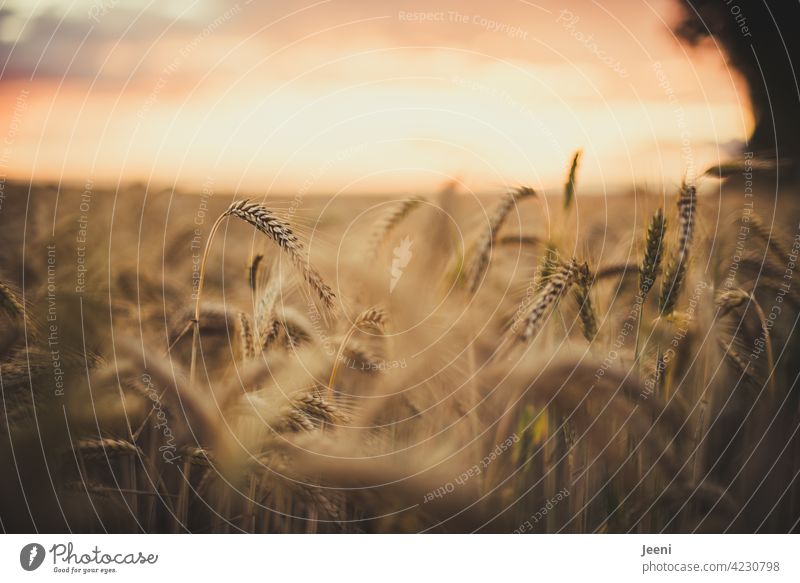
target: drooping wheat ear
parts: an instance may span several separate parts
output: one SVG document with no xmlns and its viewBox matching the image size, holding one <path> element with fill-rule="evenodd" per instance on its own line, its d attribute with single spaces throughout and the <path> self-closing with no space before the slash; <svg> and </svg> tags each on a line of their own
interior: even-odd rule
<svg viewBox="0 0 800 583">
<path fill-rule="evenodd" d="M 234 203 L 230 206 L 225 214 L 237 217 L 252 225 L 275 242 L 283 251 L 287 253 L 294 264 L 301 272 L 304 278 L 311 288 L 315 291 L 325 308 L 332 310 L 335 305 L 335 293 L 323 280 L 321 276 L 311 264 L 306 255 L 304 246 L 287 223 L 277 218 L 271 211 L 261 204 L 245 200 Z"/>
<path fill-rule="evenodd" d="M 352 337 L 358 330 L 370 329 L 378 333 L 383 333 L 388 322 L 388 317 L 385 311 L 378 307 L 370 307 L 360 313 L 354 321 L 341 341 L 333 366 L 328 385 L 328 391 L 332 392 L 336 376 L 343 353 Z"/>
<path fill-rule="evenodd" d="M 467 272 L 467 288 L 471 294 L 476 292 L 488 267 L 492 249 L 496 242 L 497 234 L 511 211 L 519 201 L 535 196 L 535 191 L 527 187 L 520 187 L 508 193 L 492 214 L 486 229 L 479 240 L 475 248 L 475 253 Z"/>
<path fill-rule="evenodd" d="M 771 228 L 768 228 L 757 214 L 753 213 L 750 220 L 750 228 L 754 234 L 763 240 L 766 244 L 768 249 L 781 261 L 784 266 L 791 263 L 790 254 L 786 247 L 781 240 L 780 235 Z"/>
<path fill-rule="evenodd" d="M 597 320 L 591 299 L 590 292 L 592 281 L 592 276 L 587 264 L 585 262 L 578 266 L 576 280 L 576 284 L 573 289 L 573 293 L 578 309 L 582 332 L 587 341 L 592 342 L 597 334 Z"/>
<path fill-rule="evenodd" d="M 754 295 L 742 289 L 722 291 L 715 296 L 715 303 L 720 311 L 720 317 L 724 316 L 733 310 L 745 305 L 753 306 L 759 319 L 764 345 L 765 343 L 769 371 L 773 371 L 774 359 L 769 329 L 765 315 Z M 733 339 L 728 347 L 720 340 L 721 345 L 726 349 L 726 354 L 741 372 L 753 376 L 753 369 L 746 367 L 749 363 L 732 347 Z M 774 391 L 774 375 L 770 373 L 769 380 L 770 388 Z"/>
<path fill-rule="evenodd" d="M 264 254 L 256 254 L 251 261 L 248 270 L 248 280 L 252 295 L 256 293 L 259 268 L 264 258 Z"/>
<path fill-rule="evenodd" d="M 664 243 L 664 239 L 666 231 L 666 220 L 662 209 L 660 207 L 652 217 L 647 230 L 645 245 L 645 251 L 641 266 L 639 269 L 639 288 L 643 300 L 648 295 L 654 284 L 659 271 L 663 255 Z"/>
<path fill-rule="evenodd" d="M 360 329 L 368 328 L 381 333 L 384 329 L 388 321 L 388 317 L 385 311 L 379 307 L 371 307 L 361 312 L 354 322 L 355 328 Z"/>
<path fill-rule="evenodd" d="M 576 179 L 577 172 L 582 154 L 582 150 L 577 150 L 573 157 L 567 179 L 564 188 L 564 209 L 568 210 L 573 202 L 575 193 Z"/>
<path fill-rule="evenodd" d="M 391 206 L 386 213 L 381 216 L 376 223 L 370 238 L 370 243 L 371 255 L 376 256 L 381 246 L 388 236 L 409 214 L 427 200 L 423 197 L 410 197 L 399 202 Z"/>
<path fill-rule="evenodd" d="M 549 308 L 553 307 L 569 289 L 575 281 L 578 271 L 577 262 L 573 259 L 567 264 L 561 264 L 548 278 L 537 298 L 533 301 L 529 314 L 521 321 L 521 330 L 518 336 L 519 340 L 525 342 L 530 341 L 537 333 Z M 511 327 L 513 331 L 520 327 L 518 323 Z"/>
<path fill-rule="evenodd" d="M 15 317 L 21 317 L 24 313 L 24 308 L 15 291 L 11 289 L 12 288 L 0 280 L 0 308 L 10 316 Z"/>
<path fill-rule="evenodd" d="M 201 297 L 208 254 L 216 232 L 224 219 L 229 216 L 234 216 L 252 225 L 271 239 L 282 250 L 288 254 L 292 262 L 301 272 L 305 280 L 316 293 L 325 308 L 332 312 L 335 308 L 335 293 L 323 280 L 304 255 L 304 247 L 289 225 L 274 216 L 272 212 L 262 205 L 244 200 L 232 204 L 225 212 L 220 215 L 212 226 L 201 261 L 197 292 L 195 299 L 195 314 L 190 370 L 190 383 L 194 383 L 195 377 L 200 328 L 199 323 Z"/>
<path fill-rule="evenodd" d="M 670 258 L 664 276 L 659 304 L 660 314 L 667 315 L 674 310 L 686 274 L 690 248 L 693 240 L 696 209 L 696 189 L 694 185 L 684 183 L 681 188 L 681 192 L 678 201 L 679 216 L 677 248 Z"/>
<path fill-rule="evenodd" d="M 251 321 L 248 315 L 244 312 L 238 312 L 238 326 L 241 355 L 243 360 L 253 360 L 256 356 L 256 348 Z"/>
<path fill-rule="evenodd" d="M 735 289 L 718 292 L 715 297 L 715 303 L 719 309 L 721 317 L 726 315 L 733 310 L 743 305 L 749 301 L 751 297 L 749 293 L 741 289 Z"/>
</svg>

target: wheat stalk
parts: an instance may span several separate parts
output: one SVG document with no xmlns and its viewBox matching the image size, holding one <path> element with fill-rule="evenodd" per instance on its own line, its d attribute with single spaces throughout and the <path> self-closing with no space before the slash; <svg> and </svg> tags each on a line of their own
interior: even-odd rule
<svg viewBox="0 0 800 583">
<path fill-rule="evenodd" d="M 679 218 L 678 246 L 676 252 L 671 256 L 665 272 L 659 304 L 659 310 L 661 314 L 670 314 L 674 309 L 686 274 L 690 248 L 694 233 L 696 206 L 696 189 L 693 185 L 684 183 L 681 188 L 681 193 L 678 200 Z"/>
<path fill-rule="evenodd" d="M 476 292 L 488 267 L 492 249 L 496 242 L 497 234 L 511 211 L 519 201 L 535 196 L 535 191 L 527 187 L 520 187 L 506 194 L 503 201 L 499 204 L 490 218 L 488 226 L 477 243 L 475 255 L 467 271 L 467 287 L 470 293 Z"/>
</svg>

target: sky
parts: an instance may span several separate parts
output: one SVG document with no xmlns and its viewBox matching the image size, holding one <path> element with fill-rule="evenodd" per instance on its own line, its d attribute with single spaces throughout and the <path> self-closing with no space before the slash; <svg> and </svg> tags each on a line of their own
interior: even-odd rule
<svg viewBox="0 0 800 583">
<path fill-rule="evenodd" d="M 312 0 L 275 2 L 260 0 L 0 0 L 0 179 L 120 184 L 136 180 L 188 191 L 211 187 L 241 191 L 315 194 L 428 192 L 455 178 L 474 191 L 492 191 L 523 184 L 546 190 L 561 185 L 574 150 L 584 150 L 580 179 L 585 187 L 609 192 L 631 185 L 673 184 L 733 155 L 753 126 L 744 85 L 711 39 L 696 49 L 685 46 L 671 32 L 679 16 L 674 0 L 405 1 Z"/>
</svg>

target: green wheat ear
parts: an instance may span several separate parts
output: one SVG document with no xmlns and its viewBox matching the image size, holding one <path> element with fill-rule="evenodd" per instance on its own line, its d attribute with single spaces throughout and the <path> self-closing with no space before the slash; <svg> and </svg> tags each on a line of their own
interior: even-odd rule
<svg viewBox="0 0 800 583">
<path fill-rule="evenodd" d="M 576 177 L 578 168 L 583 152 L 582 150 L 577 150 L 573 156 L 567 180 L 564 189 L 564 209 L 567 210 L 571 207 L 575 195 Z"/>
<path fill-rule="evenodd" d="M 663 256 L 664 242 L 664 238 L 666 231 L 666 221 L 663 211 L 660 207 L 654 214 L 648 227 L 645 245 L 645 254 L 640 268 L 639 287 L 642 298 L 646 297 L 653 286 L 659 271 Z"/>
</svg>

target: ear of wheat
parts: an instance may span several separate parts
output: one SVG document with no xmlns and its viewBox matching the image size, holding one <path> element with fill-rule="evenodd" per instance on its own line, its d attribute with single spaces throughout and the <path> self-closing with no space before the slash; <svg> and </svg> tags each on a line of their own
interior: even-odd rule
<svg viewBox="0 0 800 583">
<path fill-rule="evenodd" d="M 498 205 L 490 219 L 486 229 L 476 245 L 475 253 L 467 273 L 467 288 L 471 294 L 476 292 L 488 267 L 492 250 L 497 238 L 497 234 L 511 211 L 519 201 L 535 196 L 535 191 L 527 187 L 520 187 L 507 194 L 502 202 Z"/>
<path fill-rule="evenodd" d="M 15 317 L 21 317 L 24 313 L 24 308 L 15 291 L 11 289 L 12 288 L 0 280 L 0 308 L 9 315 Z"/>
<path fill-rule="evenodd" d="M 249 316 L 244 312 L 238 312 L 240 345 L 241 349 L 241 355 L 243 360 L 253 360 L 256 356 L 256 346 L 254 338 L 253 329 Z"/>
<path fill-rule="evenodd" d="M 340 361 L 344 352 L 350 340 L 357 330 L 371 329 L 379 333 L 383 332 L 387 323 L 388 318 L 384 310 L 378 307 L 370 307 L 361 312 L 350 327 L 340 344 L 328 383 L 328 390 L 332 393 Z"/>
<path fill-rule="evenodd" d="M 529 313 L 522 321 L 515 324 L 512 329 L 522 328 L 517 338 L 524 342 L 530 341 L 535 336 L 542 324 L 546 314 L 570 288 L 575 281 L 578 271 L 577 262 L 573 259 L 567 264 L 560 265 L 548 279 L 544 285 L 539 295 L 532 304 Z"/>
<path fill-rule="evenodd" d="M 764 241 L 770 251 L 781 261 L 784 266 L 792 262 L 789 251 L 783 243 L 779 234 L 772 229 L 767 227 L 762 220 L 757 214 L 753 213 L 750 218 L 750 228 L 753 233 Z"/>
<path fill-rule="evenodd" d="M 751 297 L 749 293 L 741 289 L 735 289 L 719 292 L 715 297 L 715 303 L 720 311 L 720 317 L 725 316 L 733 310 L 743 305 L 749 301 Z"/>
<path fill-rule="evenodd" d="M 573 289 L 573 293 L 578 309 L 582 333 L 587 341 L 592 342 L 597 334 L 597 320 L 590 293 L 592 280 L 591 273 L 586 263 L 583 263 L 578 267 L 575 285 Z"/>
<path fill-rule="evenodd" d="M 83 455 L 87 457 L 108 457 L 122 455 L 132 455 L 143 456 L 142 451 L 134 444 L 126 440 L 107 438 L 95 439 L 97 438 L 85 438 L 77 441 L 76 448 Z"/>
<path fill-rule="evenodd" d="M 582 154 L 582 150 L 577 150 L 573 157 L 568 175 L 564 188 L 564 209 L 567 210 L 571 207 L 575 194 L 576 180 L 577 172 Z"/>
<path fill-rule="evenodd" d="M 364 344 L 351 339 L 342 352 L 343 360 L 347 362 L 347 366 L 357 369 L 368 374 L 375 373 L 379 371 L 382 359 L 379 355 L 374 353 Z"/>
<path fill-rule="evenodd" d="M 257 344 L 263 349 L 267 348 L 270 343 L 277 337 L 279 330 L 279 324 L 276 318 L 276 306 L 281 290 L 281 280 L 280 273 L 275 273 L 271 268 L 268 273 L 268 277 L 255 303 L 254 310 L 254 334 Z"/>
<path fill-rule="evenodd" d="M 395 228 L 413 211 L 426 200 L 422 197 L 410 197 L 392 206 L 377 222 L 371 236 L 370 247 L 372 256 L 378 255 L 381 245 Z"/>
<path fill-rule="evenodd" d="M 693 185 L 685 183 L 681 186 L 681 191 L 678 201 L 679 217 L 677 249 L 671 256 L 664 275 L 659 305 L 660 313 L 666 315 L 671 313 L 674 309 L 685 278 L 690 249 L 694 233 L 696 206 L 696 189 Z"/>
<path fill-rule="evenodd" d="M 643 298 L 646 297 L 654 284 L 662 261 L 664 244 L 664 238 L 666 230 L 666 221 L 662 209 L 659 208 L 654 214 L 648 227 L 645 245 L 645 251 L 641 266 L 639 270 L 639 289 Z"/>
<path fill-rule="evenodd" d="M 257 284 L 259 269 L 262 262 L 264 258 L 264 254 L 256 254 L 253 258 L 248 269 L 248 281 L 251 293 L 255 294 L 257 289 Z"/>
</svg>

